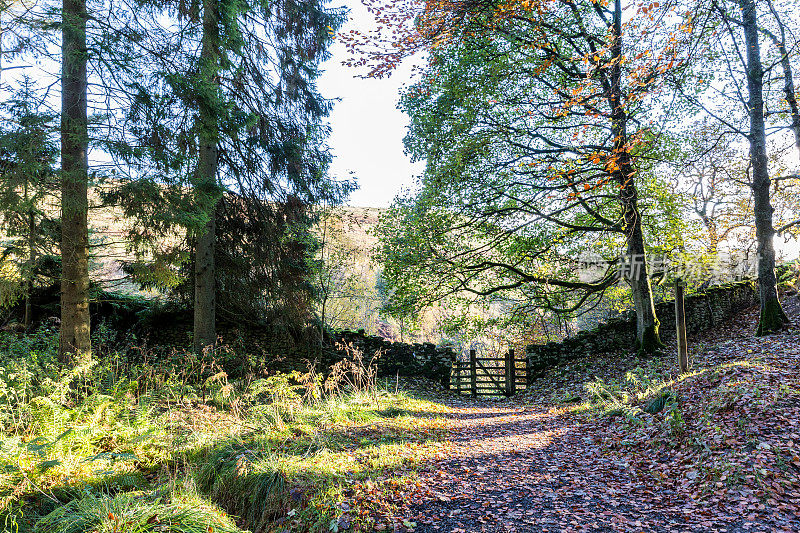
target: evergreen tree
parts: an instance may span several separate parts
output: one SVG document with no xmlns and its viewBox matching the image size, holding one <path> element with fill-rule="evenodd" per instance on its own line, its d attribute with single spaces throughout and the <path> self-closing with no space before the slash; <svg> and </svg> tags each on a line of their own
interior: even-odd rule
<svg viewBox="0 0 800 533">
<path fill-rule="evenodd" d="M 40 112 L 33 85 L 28 79 L 23 79 L 21 88 L 4 106 L 8 123 L 0 132 L 0 215 L 4 236 L 8 239 L 0 251 L 4 259 L 10 257 L 17 261 L 22 275 L 25 304 L 24 324 L 27 330 L 32 322 L 31 295 L 38 276 L 41 272 L 40 263 L 53 257 L 54 245 L 58 238 L 58 224 L 45 209 L 47 201 L 52 202 L 58 185 L 55 168 L 58 152 L 52 136 L 54 129 L 54 115 Z"/>
<path fill-rule="evenodd" d="M 123 203 L 128 215 L 156 222 L 157 231 L 133 237 L 143 255 L 164 257 L 149 247 L 155 236 L 186 229 L 194 259 L 195 349 L 200 350 L 216 341 L 214 326 L 221 275 L 216 268 L 219 214 L 226 216 L 226 231 L 245 231 L 241 236 L 225 235 L 225 243 L 245 247 L 221 252 L 223 256 L 246 251 L 253 256 L 235 256 L 255 270 L 283 267 L 273 260 L 300 242 L 290 236 L 301 220 L 307 228 L 311 220 L 298 209 L 324 198 L 337 202 L 343 191 L 326 176 L 330 157 L 324 143 L 329 129 L 322 122 L 331 105 L 318 94 L 315 85 L 319 64 L 328 57 L 327 47 L 343 18 L 341 10 L 326 10 L 323 3 L 286 0 L 279 2 L 204 2 L 202 6 L 177 6 L 170 23 L 177 21 L 181 31 L 176 33 L 161 9 L 150 11 L 146 23 L 150 49 L 159 51 L 150 57 L 151 74 L 129 82 L 136 96 L 127 120 L 130 133 L 140 142 L 120 144 L 117 154 L 135 168 L 128 182 L 112 196 Z M 247 294 L 237 295 L 238 301 L 261 301 L 273 291 L 253 282 Z M 263 276 L 241 276 L 233 283 L 249 279 L 265 281 Z M 229 201 L 219 204 L 223 191 L 230 191 Z M 247 217 L 243 224 L 230 223 L 237 217 Z M 184 254 L 172 253 L 172 257 L 188 257 Z M 247 233 L 257 227 L 261 234 Z"/>
<path fill-rule="evenodd" d="M 87 11 L 86 0 L 63 0 L 62 12 L 61 103 L 61 257 L 62 263 L 61 294 L 60 357 L 65 364 L 74 359 L 79 361 L 91 356 L 89 301 L 88 195 L 89 175 L 88 155 L 89 141 L 87 106 L 87 71 L 89 51 L 87 47 Z"/>
</svg>

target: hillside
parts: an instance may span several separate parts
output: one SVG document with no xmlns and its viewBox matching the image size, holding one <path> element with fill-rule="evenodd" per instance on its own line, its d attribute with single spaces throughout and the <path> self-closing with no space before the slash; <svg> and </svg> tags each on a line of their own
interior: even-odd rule
<svg viewBox="0 0 800 533">
<path fill-rule="evenodd" d="M 751 309 L 718 328 L 690 338 L 692 369 L 686 375 L 677 375 L 672 344 L 663 356 L 645 361 L 618 353 L 588 357 L 554 369 L 533 384 L 520 402 L 491 404 L 451 404 L 456 435 L 447 454 L 425 467 L 418 490 L 411 490 L 409 512 L 420 525 L 414 531 L 550 531 L 579 530 L 640 531 L 796 531 L 800 516 L 800 338 L 797 330 L 800 302 L 795 296 L 784 303 L 795 325 L 787 331 L 759 339 L 751 334 L 758 310 Z"/>
<path fill-rule="evenodd" d="M 124 217 L 118 207 L 102 207 L 96 194 L 92 194 L 92 199 L 94 206 L 90 223 L 90 240 L 95 247 L 94 260 L 91 267 L 91 277 L 110 289 L 128 293 L 141 294 L 133 284 L 126 280 L 121 268 L 122 263 L 134 259 L 125 238 L 131 222 Z M 345 207 L 336 208 L 336 216 L 343 221 L 343 231 L 331 233 L 335 246 L 349 249 L 355 253 L 355 262 L 359 264 L 366 263 L 371 249 L 377 242 L 377 238 L 371 233 L 384 209 L 367 207 Z M 158 293 L 145 293 L 155 297 Z"/>
</svg>

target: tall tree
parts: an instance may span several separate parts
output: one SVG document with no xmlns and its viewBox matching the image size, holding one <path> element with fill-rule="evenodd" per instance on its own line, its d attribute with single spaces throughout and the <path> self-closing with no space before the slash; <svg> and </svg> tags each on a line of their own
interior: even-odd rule
<svg viewBox="0 0 800 533">
<path fill-rule="evenodd" d="M 641 268 L 630 268 L 625 279 L 630 285 L 637 317 L 637 342 L 643 351 L 651 352 L 661 344 L 658 331 L 659 322 L 655 314 L 652 292 L 645 258 L 646 254 L 638 195 L 635 179 L 637 172 L 633 159 L 628 131 L 629 116 L 623 92 L 623 80 L 622 71 L 624 58 L 623 53 L 622 11 L 621 0 L 615 0 L 611 25 L 610 62 L 610 76 L 604 81 L 611 110 L 610 114 L 613 149 L 611 160 L 605 168 L 612 173 L 620 191 L 618 198 L 622 206 L 621 228 L 625 236 L 626 244 L 626 260 L 631 266 L 641 260 Z M 652 76 L 654 72 L 646 69 L 647 76 Z"/>
<path fill-rule="evenodd" d="M 221 290 L 236 309 L 224 310 L 230 317 L 251 303 L 246 319 L 259 320 L 275 287 L 281 284 L 277 258 L 297 247 L 293 228 L 309 224 L 303 207 L 322 199 L 340 201 L 343 190 L 326 176 L 330 158 L 325 143 L 328 129 L 324 122 L 331 104 L 316 91 L 315 81 L 335 29 L 343 22 L 343 12 L 326 8 L 323 2 L 298 2 L 294 0 L 237 2 L 218 0 L 194 6 L 179 4 L 176 14 L 150 5 L 140 16 L 142 37 L 155 52 L 148 58 L 150 74 L 129 80 L 136 96 L 127 119 L 133 142 L 121 143 L 117 154 L 134 168 L 129 178 L 113 195 L 132 217 L 148 221 L 150 230 L 135 231 L 133 243 L 148 252 L 156 239 L 183 229 L 188 232 L 194 259 L 195 346 L 198 351 L 215 341 L 214 320 L 219 309 Z M 221 236 L 225 249 L 218 248 L 220 227 L 241 233 Z M 233 271 L 225 273 L 217 269 L 219 259 Z M 230 294 L 233 286 L 240 290 L 248 286 L 249 294 Z M 185 259 L 188 254 L 172 254 L 173 258 Z"/>
<path fill-rule="evenodd" d="M 91 357 L 91 346 L 89 305 L 88 194 L 89 171 L 88 160 L 87 77 L 88 51 L 86 33 L 88 17 L 85 0 L 63 0 L 62 15 L 62 64 L 61 87 L 62 95 L 61 130 L 61 154 L 62 162 L 61 191 L 62 225 L 61 248 L 62 263 L 61 294 L 60 359 L 66 363 Z"/>
<path fill-rule="evenodd" d="M 775 218 L 771 187 L 780 176 L 771 175 L 769 132 L 790 130 L 795 134 L 796 98 L 786 93 L 787 87 L 793 87 L 792 71 L 794 60 L 787 52 L 792 46 L 786 44 L 786 25 L 792 18 L 793 6 L 789 2 L 780 10 L 769 0 L 737 0 L 729 2 L 714 1 L 694 5 L 691 16 L 697 20 L 695 32 L 698 38 L 695 57 L 697 77 L 716 96 L 698 95 L 679 84 L 681 95 L 708 116 L 719 122 L 729 131 L 746 138 L 749 149 L 748 181 L 752 192 L 755 234 L 758 254 L 757 263 L 761 310 L 756 334 L 762 335 L 782 328 L 788 320 L 778 298 L 775 270 Z M 783 95 L 770 89 L 774 82 L 781 83 Z M 782 141 L 773 135 L 772 149 Z M 775 49 L 767 49 L 762 41 L 773 44 Z"/>
<path fill-rule="evenodd" d="M 201 51 L 199 64 L 200 76 L 200 84 L 199 91 L 202 96 L 199 107 L 198 150 L 199 161 L 194 186 L 203 191 L 216 189 L 217 185 L 217 169 L 219 125 L 216 104 L 219 99 L 220 52 L 219 25 L 219 3 L 215 0 L 203 0 L 202 31 Z M 214 252 L 216 237 L 215 203 L 211 207 L 207 222 L 197 235 L 195 247 L 194 298 L 194 349 L 198 352 L 216 343 L 215 256 Z"/>
<path fill-rule="evenodd" d="M 770 201 L 770 181 L 767 150 L 766 127 L 764 116 L 765 103 L 763 98 L 764 72 L 761 57 L 758 25 L 755 0 L 739 0 L 745 44 L 745 64 L 748 95 L 749 132 L 750 154 L 756 235 L 758 246 L 758 273 L 761 308 L 757 335 L 762 335 L 779 329 L 788 322 L 788 318 L 782 308 L 777 293 L 777 281 L 775 273 L 775 261 L 773 215 L 774 210 Z"/>
<path fill-rule="evenodd" d="M 45 202 L 53 199 L 58 184 L 55 167 L 58 151 L 53 138 L 53 115 L 40 112 L 40 104 L 31 81 L 23 78 L 21 88 L 5 106 L 10 127 L 0 130 L 0 218 L 3 222 L 3 232 L 10 240 L 0 251 L 0 260 L 11 256 L 19 262 L 23 281 L 24 309 L 24 324 L 26 329 L 30 328 L 33 314 L 31 297 L 36 281 L 40 257 L 52 257 L 54 242 L 57 238 L 57 224 L 45 210 Z"/>
<path fill-rule="evenodd" d="M 678 67 L 676 35 L 651 33 L 647 24 L 624 23 L 622 5 L 566 1 L 528 3 L 502 8 L 489 4 L 462 6 L 426 21 L 426 28 L 437 28 L 430 47 L 431 60 L 424 80 L 407 93 L 402 103 L 413 119 L 407 147 L 414 156 L 428 161 L 421 194 L 403 209 L 397 224 L 387 229 L 386 258 L 399 258 L 398 269 L 387 268 L 387 279 L 410 281 L 414 262 L 434 272 L 429 289 L 435 292 L 471 291 L 484 296 L 521 289 L 529 301 L 558 311 L 575 312 L 589 301 L 595 302 L 623 276 L 630 288 L 637 314 L 637 344 L 643 352 L 653 352 L 660 344 L 649 276 L 640 190 L 653 180 L 648 161 L 658 145 L 659 81 L 664 71 Z M 394 251 L 402 234 L 394 231 L 413 218 L 429 243 L 401 258 Z M 591 250 L 602 259 L 588 277 L 578 272 L 581 255 Z"/>
</svg>

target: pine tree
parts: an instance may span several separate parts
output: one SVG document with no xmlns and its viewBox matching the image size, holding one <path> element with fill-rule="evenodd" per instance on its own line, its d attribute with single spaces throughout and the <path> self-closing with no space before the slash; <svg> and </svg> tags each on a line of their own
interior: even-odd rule
<svg viewBox="0 0 800 533">
<path fill-rule="evenodd" d="M 62 210 L 61 255 L 62 260 L 60 348 L 59 352 L 62 362 L 67 363 L 74 359 L 79 361 L 91 356 L 89 297 L 88 201 L 89 168 L 88 163 L 87 70 L 88 61 L 86 0 L 63 0 L 62 15 L 62 64 L 61 87 L 62 96 L 61 119 L 61 206 Z"/>
<path fill-rule="evenodd" d="M 9 125 L 0 132 L 0 216 L 7 241 L 0 252 L 3 258 L 13 257 L 18 262 L 23 281 L 24 311 L 24 326 L 29 330 L 32 320 L 32 308 L 31 297 L 39 271 L 40 259 L 52 257 L 58 230 L 57 222 L 45 211 L 45 203 L 53 200 L 57 186 L 55 166 L 58 155 L 58 150 L 52 139 L 54 115 L 40 112 L 34 86 L 27 78 L 23 78 L 19 91 L 4 105 Z"/>
<path fill-rule="evenodd" d="M 309 205 L 324 197 L 333 201 L 341 197 L 341 189 L 326 176 L 330 157 L 324 144 L 328 131 L 323 122 L 331 104 L 319 95 L 314 84 L 334 31 L 343 21 L 341 10 L 327 11 L 322 2 L 235 2 L 207 0 L 200 6 L 179 5 L 175 16 L 184 31 L 176 35 L 164 21 L 164 11 L 152 10 L 146 23 L 150 49 L 159 51 L 150 58 L 151 75 L 130 81 L 137 96 L 128 115 L 128 127 L 138 142 L 124 146 L 116 153 L 135 166 L 134 175 L 113 196 L 124 204 L 128 215 L 155 221 L 157 229 L 146 236 L 133 236 L 133 241 L 153 257 L 153 237 L 185 229 L 194 260 L 195 349 L 202 350 L 216 340 L 214 327 L 221 274 L 216 269 L 216 258 L 244 251 L 255 255 L 242 257 L 256 274 L 238 278 L 251 281 L 248 294 L 237 295 L 238 301 L 263 302 L 276 286 L 264 287 L 266 277 L 279 284 L 271 257 L 280 256 L 282 247 L 295 248 L 289 229 L 298 225 L 279 222 L 296 209 L 290 205 Z M 243 249 L 216 250 L 219 213 L 226 217 L 226 232 L 246 227 L 263 229 L 258 246 L 248 239 Z M 237 246 L 253 235 L 245 233 L 240 236 L 225 235 L 225 243 Z M 219 205 L 224 191 L 229 191 L 229 201 Z M 235 217 L 249 217 L 245 224 L 235 224 Z M 306 216 L 299 216 L 306 226 L 311 225 Z M 173 253 L 173 257 L 187 258 L 186 254 Z M 244 290 L 235 278 L 228 279 Z"/>
<path fill-rule="evenodd" d="M 199 93 L 201 97 L 199 105 L 198 136 L 198 165 L 193 185 L 198 190 L 212 190 L 217 187 L 218 149 L 220 131 L 219 108 L 216 104 L 219 100 L 220 84 L 219 79 L 221 67 L 220 60 L 221 47 L 220 38 L 220 11 L 224 5 L 217 0 L 203 0 L 202 31 L 201 49 L 199 61 Z M 212 204 L 207 222 L 197 235 L 195 245 L 194 300 L 194 350 L 199 352 L 216 342 L 215 256 L 216 228 L 216 204 Z"/>
</svg>

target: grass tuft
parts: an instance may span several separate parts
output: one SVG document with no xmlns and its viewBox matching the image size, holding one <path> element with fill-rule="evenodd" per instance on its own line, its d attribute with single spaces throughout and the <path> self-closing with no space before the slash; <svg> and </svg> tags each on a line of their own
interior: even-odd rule
<svg viewBox="0 0 800 533">
<path fill-rule="evenodd" d="M 163 503 L 158 499 L 136 492 L 130 492 L 111 497 L 104 495 L 96 496 L 88 492 L 50 513 L 37 522 L 34 531 L 38 533 L 83 533 L 87 532 L 106 533 L 141 533 L 169 531 L 171 533 L 242 533 L 232 520 L 216 507 L 196 500 L 178 501 Z"/>
</svg>

